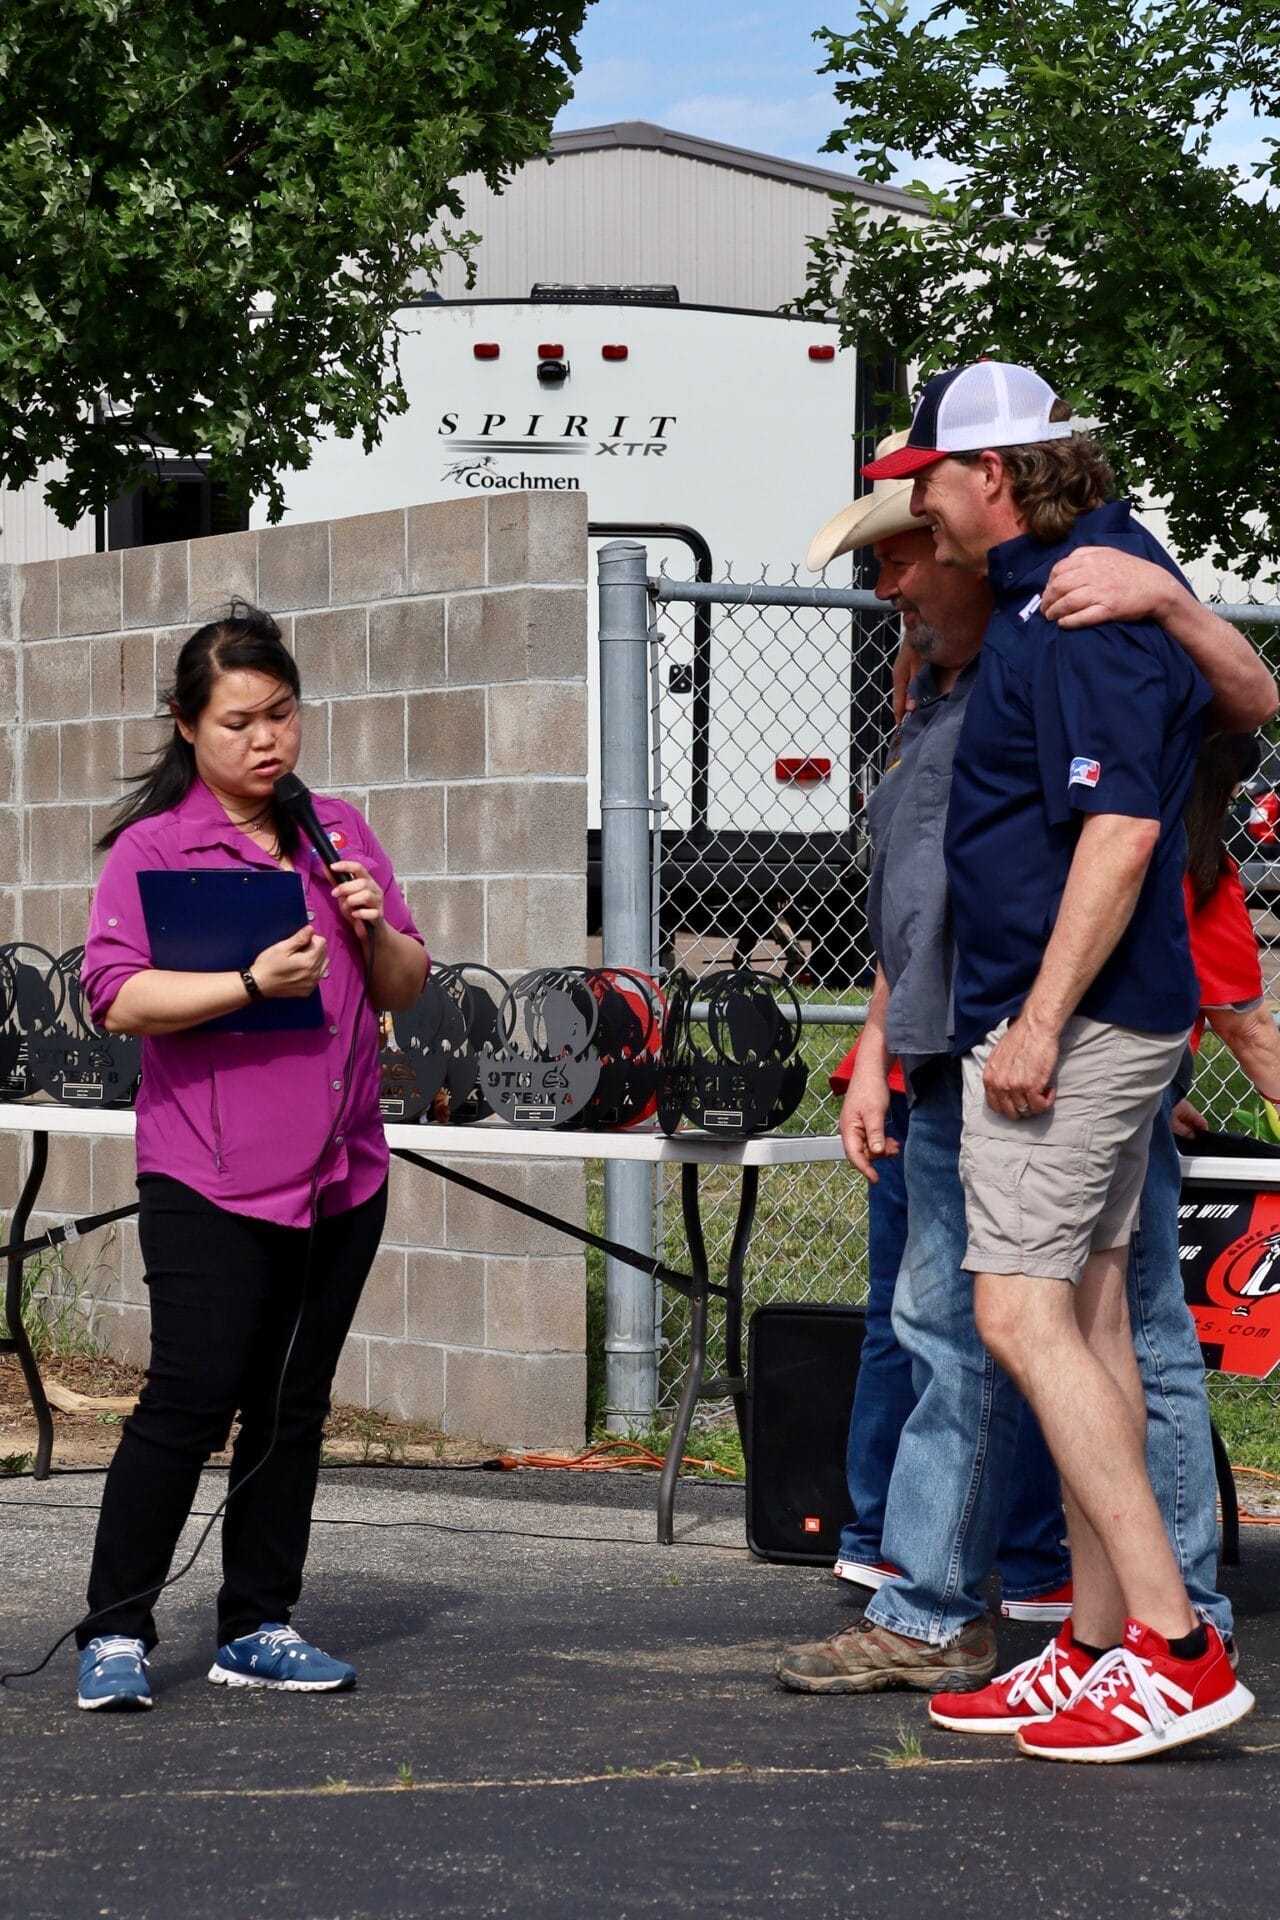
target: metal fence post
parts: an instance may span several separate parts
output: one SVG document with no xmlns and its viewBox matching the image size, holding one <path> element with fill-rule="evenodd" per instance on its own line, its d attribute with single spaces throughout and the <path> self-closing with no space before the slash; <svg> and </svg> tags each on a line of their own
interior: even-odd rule
<svg viewBox="0 0 1280 1920">
<path fill-rule="evenodd" d="M 599 556 L 602 925 L 604 966 L 650 970 L 650 810 L 648 720 L 649 696 L 647 554 L 642 544 L 618 540 L 603 547 Z M 611 1431 L 623 1432 L 650 1425 L 657 1402 L 656 1302 L 653 1280 L 635 1268 L 606 1257 L 606 1422 Z M 610 1162 L 605 1165 L 605 1234 L 645 1254 L 653 1252 L 653 1175 L 646 1165 Z"/>
</svg>

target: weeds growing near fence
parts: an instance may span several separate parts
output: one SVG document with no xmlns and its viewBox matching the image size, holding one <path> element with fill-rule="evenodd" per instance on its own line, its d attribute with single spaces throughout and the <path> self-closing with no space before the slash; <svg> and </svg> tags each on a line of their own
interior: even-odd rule
<svg viewBox="0 0 1280 1920">
<path fill-rule="evenodd" d="M 101 1358 L 106 1345 L 92 1330 L 91 1308 L 86 1309 L 86 1300 L 95 1290 L 95 1280 L 116 1273 L 108 1256 L 116 1240 L 116 1229 L 112 1226 L 84 1273 L 77 1273 L 59 1248 L 29 1258 L 24 1268 L 21 1292 L 22 1322 L 38 1363 L 61 1357 Z M 0 1303 L 0 1336 L 10 1332 Z"/>
</svg>

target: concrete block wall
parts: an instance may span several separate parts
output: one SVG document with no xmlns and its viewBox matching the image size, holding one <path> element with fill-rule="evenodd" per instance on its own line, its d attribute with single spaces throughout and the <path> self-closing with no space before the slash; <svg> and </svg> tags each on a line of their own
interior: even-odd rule
<svg viewBox="0 0 1280 1920">
<path fill-rule="evenodd" d="M 510 494 L 0 569 L 0 940 L 28 938 L 56 954 L 82 941 L 98 861 L 92 851 L 128 773 L 166 736 L 158 705 L 182 640 L 239 594 L 276 615 L 299 662 L 305 707 L 302 778 L 361 806 L 388 850 L 428 947 L 440 960 L 478 960 L 505 971 L 586 958 L 586 502 L 582 495 Z M 388 1231 L 339 1370 L 339 1398 L 507 1445 L 577 1445 L 586 1412 L 584 1262 L 562 1237 L 395 1163 Z M 135 1229 L 131 1223 L 75 1248 L 75 1271 L 91 1271 L 94 1323 L 120 1356 L 144 1358 L 148 1328 Z M 55 1139 L 43 1199 L 49 1215 L 120 1205 L 132 1193 L 132 1153 L 126 1142 Z M 584 1214 L 584 1176 L 575 1168 L 468 1162 L 478 1177 L 522 1193 L 536 1182 L 538 1203 L 579 1223 Z M 0 1175 L 10 1191 L 8 1158 L 0 1147 Z"/>
</svg>

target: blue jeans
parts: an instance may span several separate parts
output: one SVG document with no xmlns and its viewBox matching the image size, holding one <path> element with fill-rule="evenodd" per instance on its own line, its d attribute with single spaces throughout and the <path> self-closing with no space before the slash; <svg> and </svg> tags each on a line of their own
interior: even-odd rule
<svg viewBox="0 0 1280 1920">
<path fill-rule="evenodd" d="M 868 1288 L 865 1306 L 865 1332 L 859 1360 L 846 1454 L 846 1477 L 855 1518 L 842 1529 L 839 1557 L 873 1565 L 881 1560 L 885 1504 L 902 1429 L 915 1404 L 911 1359 L 894 1336 L 891 1321 L 894 1292 L 907 1235 L 907 1194 L 902 1153 L 879 1164 L 877 1182 L 868 1186 Z M 905 1095 L 893 1093 L 885 1131 L 903 1147 L 908 1134 L 908 1105 Z"/>
<path fill-rule="evenodd" d="M 869 1565 L 881 1562 L 886 1502 L 902 1431 L 917 1402 L 912 1360 L 893 1332 L 891 1311 L 908 1235 L 908 1203 L 903 1154 L 881 1163 L 878 1181 L 868 1187 L 868 1286 L 863 1343 L 848 1436 L 845 1472 L 855 1518 L 842 1529 L 839 1557 Z M 1070 1576 L 1062 1544 L 1064 1520 L 1056 1471 L 1030 1409 L 1020 1402 L 1020 1425 L 996 1563 L 1007 1598 L 1020 1599 L 1050 1591 Z M 892 1094 L 886 1132 L 903 1146 L 908 1138 L 909 1110 L 905 1095 Z"/>
<path fill-rule="evenodd" d="M 1180 1166 L 1169 1118 L 1174 1098 L 1169 1092 L 1155 1121 L 1136 1234 L 1131 1244 L 1128 1277 L 1129 1310 L 1147 1409 L 1147 1463 L 1149 1476 L 1193 1608 L 1226 1635 L 1232 1631 L 1232 1604 L 1216 1587 L 1218 1540 L 1215 1470 L 1203 1364 L 1191 1315 L 1186 1305 L 1178 1258 L 1178 1213 Z"/>
<path fill-rule="evenodd" d="M 909 1233 L 891 1307 L 893 1332 L 911 1359 L 915 1404 L 903 1426 L 885 1504 L 882 1555 L 903 1572 L 874 1593 L 866 1612 L 877 1623 L 914 1638 L 944 1645 L 987 1608 L 980 1588 L 996 1562 L 1015 1470 L 1020 1483 L 1020 1519 L 1033 1507 L 1035 1520 L 1006 1569 L 1010 1597 L 1053 1589 L 1070 1577 L 1055 1477 L 1037 1429 L 1014 1386 L 983 1347 L 974 1324 L 972 1278 L 961 1265 L 967 1237 L 959 1161 L 962 1115 L 960 1063 L 948 1061 L 937 1066 L 912 1110 L 905 1157 Z"/>
</svg>

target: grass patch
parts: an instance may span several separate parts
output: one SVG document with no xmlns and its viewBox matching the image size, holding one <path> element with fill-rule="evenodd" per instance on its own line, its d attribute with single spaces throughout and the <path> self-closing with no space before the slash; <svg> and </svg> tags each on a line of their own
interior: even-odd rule
<svg viewBox="0 0 1280 1920">
<path fill-rule="evenodd" d="M 843 1163 L 826 1165 L 766 1168 L 761 1175 L 756 1220 L 744 1278 L 744 1327 L 755 1307 L 775 1301 L 860 1303 L 866 1292 L 866 1189 L 862 1179 Z M 799 1046 L 810 1073 L 803 1103 L 780 1132 L 830 1134 L 836 1126 L 838 1106 L 827 1079 L 853 1042 L 857 1028 L 804 1026 Z M 703 1168 L 700 1177 L 701 1212 L 711 1278 L 724 1277 L 740 1195 L 740 1174 L 733 1168 Z M 604 1255 L 587 1250 L 587 1432 L 601 1432 L 606 1416 Z M 660 1408 L 673 1407 L 688 1361 L 689 1303 L 671 1293 L 659 1300 Z M 682 1218 L 679 1167 L 661 1167 L 656 1241 L 660 1256 L 678 1270 L 687 1271 L 688 1253 Z M 587 1226 L 595 1232 L 604 1232 L 604 1183 L 601 1163 L 588 1163 Z M 725 1364 L 719 1312 L 712 1306 L 707 1372 L 722 1373 Z M 855 990 L 843 995 L 813 992 L 808 1002 L 858 1004 L 864 996 Z M 706 1028 L 698 1032 L 698 1046 L 710 1052 Z M 699 1415 L 699 1448 L 705 1419 L 717 1415 Z"/>
<path fill-rule="evenodd" d="M 692 1427 L 686 1446 L 686 1459 L 707 1462 L 705 1466 L 691 1464 L 682 1469 L 682 1477 L 689 1478 L 724 1480 L 727 1473 L 739 1479 L 744 1478 L 745 1466 L 742 1446 L 735 1419 L 718 1414 L 710 1424 Z M 655 1453 L 664 1455 L 672 1437 L 671 1426 L 656 1425 L 631 1437 Z"/>
<path fill-rule="evenodd" d="M 888 1768 L 897 1769 L 917 1768 L 928 1765 L 929 1761 L 923 1750 L 922 1741 L 919 1731 L 903 1722 L 898 1722 L 895 1745 L 872 1749 L 872 1757 Z"/>
<path fill-rule="evenodd" d="M 1211 1414 L 1233 1464 L 1258 1468 L 1268 1472 L 1280 1474 L 1280 1417 L 1275 1398 L 1276 1388 L 1269 1382 L 1246 1380 L 1233 1376 L 1209 1375 L 1208 1394 Z"/>
</svg>

